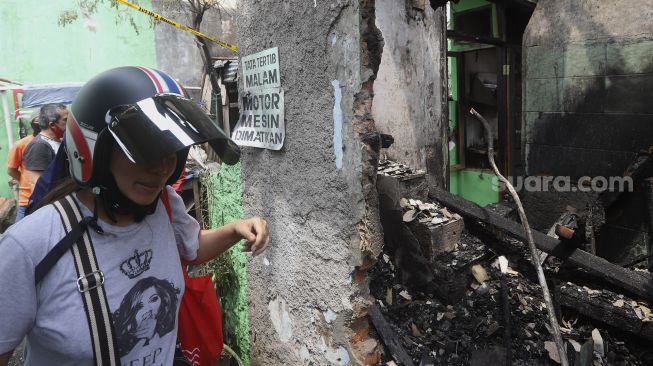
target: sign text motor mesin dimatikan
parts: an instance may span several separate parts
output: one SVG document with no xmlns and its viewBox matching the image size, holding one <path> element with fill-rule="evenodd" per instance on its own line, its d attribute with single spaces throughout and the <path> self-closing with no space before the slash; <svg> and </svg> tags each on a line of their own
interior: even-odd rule
<svg viewBox="0 0 653 366">
<path fill-rule="evenodd" d="M 255 111 L 264 110 L 269 111 L 274 110 L 278 111 L 281 98 L 280 94 L 275 92 L 256 95 L 248 95 L 243 98 L 243 111 Z M 279 113 L 262 113 L 260 114 L 249 114 L 240 119 L 242 127 L 267 128 L 279 128 Z"/>
<path fill-rule="evenodd" d="M 258 95 L 251 92 L 245 94 L 242 98 L 242 108 L 241 115 L 233 135 L 234 141 L 245 144 L 252 144 L 247 146 L 265 147 L 258 145 L 281 146 L 283 143 L 283 91 L 278 88 L 269 88 L 260 90 Z"/>
<path fill-rule="evenodd" d="M 249 93 L 242 97 L 242 102 L 243 110 L 233 137 L 235 141 L 240 141 L 258 144 L 275 145 L 282 145 L 284 136 L 280 129 L 283 124 L 283 91 L 269 91 L 256 95 Z"/>
<path fill-rule="evenodd" d="M 284 92 L 280 84 L 278 48 L 274 47 L 251 55 L 246 56 L 241 59 L 241 66 L 244 82 L 244 91 L 241 95 L 241 115 L 234 129 L 232 139 L 241 146 L 250 146 L 278 150 L 282 148 L 285 136 L 284 105 Z"/>
</svg>

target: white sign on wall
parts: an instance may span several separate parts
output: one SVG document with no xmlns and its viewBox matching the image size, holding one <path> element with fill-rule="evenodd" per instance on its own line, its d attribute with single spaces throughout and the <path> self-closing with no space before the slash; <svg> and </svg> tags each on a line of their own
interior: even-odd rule
<svg viewBox="0 0 653 366">
<path fill-rule="evenodd" d="M 255 54 L 243 57 L 241 63 L 244 85 L 244 92 L 241 97 L 241 114 L 231 138 L 239 145 L 279 150 L 282 148 L 285 136 L 284 107 L 284 93 L 280 83 L 278 48 L 276 47 Z"/>
</svg>

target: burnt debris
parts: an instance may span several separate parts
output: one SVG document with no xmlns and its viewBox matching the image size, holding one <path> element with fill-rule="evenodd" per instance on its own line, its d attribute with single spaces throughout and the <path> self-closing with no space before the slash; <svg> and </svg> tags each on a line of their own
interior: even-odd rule
<svg viewBox="0 0 653 366">
<path fill-rule="evenodd" d="M 525 234 L 518 222 L 513 221 L 514 204 L 507 202 L 483 208 L 445 191 L 420 188 L 424 173 L 391 161 L 383 160 L 379 164 L 377 187 L 386 246 L 370 273 L 370 291 L 376 302 L 368 312 L 379 340 L 386 346 L 381 365 L 556 365 L 560 359 L 548 327 L 545 302 L 525 244 Z M 533 233 L 553 295 L 554 306 L 561 329 L 570 365 L 653 365 L 653 317 L 650 306 L 653 295 L 653 277 L 645 270 L 630 270 L 589 253 L 587 227 L 588 220 L 587 209 L 578 212 L 572 209 L 563 214 L 551 230 L 551 236 L 538 232 Z"/>
</svg>

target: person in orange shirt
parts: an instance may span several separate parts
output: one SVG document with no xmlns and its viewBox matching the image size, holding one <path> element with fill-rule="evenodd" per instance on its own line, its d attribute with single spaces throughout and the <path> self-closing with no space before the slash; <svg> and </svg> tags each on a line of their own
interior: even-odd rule
<svg viewBox="0 0 653 366">
<path fill-rule="evenodd" d="M 34 186 L 39 175 L 26 169 L 23 160 L 23 154 L 26 147 L 40 131 L 39 120 L 39 110 L 37 109 L 31 116 L 30 122 L 33 132 L 32 134 L 25 137 L 16 142 L 11 148 L 7 157 L 7 174 L 11 179 L 9 184 L 13 186 L 18 185 L 19 195 L 15 222 L 20 221 L 25 215 L 25 211 L 28 205 L 29 198 L 32 192 Z"/>
</svg>

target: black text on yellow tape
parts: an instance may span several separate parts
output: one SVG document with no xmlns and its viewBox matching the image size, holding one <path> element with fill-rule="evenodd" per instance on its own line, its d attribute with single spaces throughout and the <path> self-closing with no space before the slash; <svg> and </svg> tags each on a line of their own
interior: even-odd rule
<svg viewBox="0 0 653 366">
<path fill-rule="evenodd" d="M 219 45 L 232 51 L 233 52 L 237 52 L 238 50 L 237 46 L 218 40 L 193 29 L 178 23 L 170 19 L 164 17 L 149 10 L 143 8 L 137 5 L 132 3 L 125 0 L 116 0 L 116 1 L 136 10 L 148 15 L 159 21 L 162 21 L 188 32 L 200 37 L 207 39 Z"/>
</svg>

